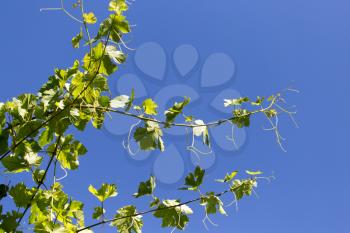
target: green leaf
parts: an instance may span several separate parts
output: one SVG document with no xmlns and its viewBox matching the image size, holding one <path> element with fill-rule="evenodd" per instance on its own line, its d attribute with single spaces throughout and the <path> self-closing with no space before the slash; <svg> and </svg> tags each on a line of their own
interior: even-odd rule
<svg viewBox="0 0 350 233">
<path fill-rule="evenodd" d="M 2 217 L 2 222 L 0 226 L 0 229 L 4 231 L 5 232 L 15 232 L 19 224 L 17 222 L 17 218 L 18 220 L 21 216 L 21 213 L 20 213 L 16 211 L 11 211 L 13 212 L 7 212 L 5 216 L 4 214 Z"/>
<path fill-rule="evenodd" d="M 125 21 L 125 16 L 119 15 L 115 16 L 111 16 L 113 17 L 112 20 L 113 30 L 111 34 L 111 38 L 112 37 L 114 41 L 115 38 L 117 42 L 118 40 L 119 42 L 121 34 L 126 34 L 130 32 L 130 30 L 131 32 L 129 23 L 126 19 Z M 118 34 L 115 33 L 118 32 Z"/>
<path fill-rule="evenodd" d="M 91 54 L 89 53 L 86 54 L 83 60 L 83 68 L 93 73 L 97 72 L 108 76 L 115 72 L 117 70 L 117 66 L 113 63 L 108 55 L 106 55 L 105 50 L 104 44 L 100 42 L 100 43 L 96 44 L 98 45 L 92 49 Z"/>
<path fill-rule="evenodd" d="M 8 144 L 9 136 L 9 132 L 8 130 L 6 131 L 2 131 L 0 134 L 0 154 L 2 154 L 9 150 Z"/>
<path fill-rule="evenodd" d="M 87 150 L 84 145 L 82 145 L 79 141 L 75 140 L 73 140 L 73 136 L 72 135 L 68 135 L 65 137 L 61 137 L 61 144 L 58 155 L 57 154 L 57 159 L 64 168 L 72 170 L 77 169 L 79 165 L 79 156 L 86 154 Z M 54 152 L 56 145 L 57 144 L 52 144 L 48 147 L 48 151 L 53 152 Z"/>
<path fill-rule="evenodd" d="M 93 40 L 97 40 L 104 36 L 105 36 L 109 35 L 110 39 L 115 42 L 119 43 L 121 40 L 122 35 L 130 32 L 130 27 L 129 23 L 125 18 L 125 16 L 116 14 L 111 14 L 108 18 L 101 23 L 98 34 Z"/>
<path fill-rule="evenodd" d="M 134 216 L 138 214 L 137 213 L 136 207 L 131 205 L 120 208 L 115 216 L 116 221 L 115 219 L 111 224 L 111 226 L 115 226 L 120 233 L 132 233 L 132 232 L 136 233 L 140 233 L 142 232 L 143 222 L 141 218 L 143 216 Z"/>
<path fill-rule="evenodd" d="M 142 104 L 142 106 L 144 110 L 145 113 L 149 115 L 157 115 L 157 110 L 158 106 L 151 98 L 147 98 L 149 99 L 144 100 Z"/>
<path fill-rule="evenodd" d="M 30 210 L 31 213 L 29 217 L 29 223 L 34 225 L 36 230 L 42 226 L 44 230 L 51 221 L 51 216 L 50 214 L 52 213 L 49 207 L 51 203 L 52 204 L 55 204 L 55 200 L 54 202 L 51 198 L 49 198 L 50 194 L 54 194 L 55 192 L 48 191 L 38 190 L 33 202 L 32 202 Z M 41 231 L 37 231 L 35 230 L 34 232 L 43 232 Z"/>
<path fill-rule="evenodd" d="M 231 174 L 227 173 L 224 179 L 217 179 L 216 181 L 218 182 L 227 183 L 231 181 L 238 173 L 238 171 L 232 171 L 234 172 L 229 173 Z"/>
<path fill-rule="evenodd" d="M 43 158 L 36 153 L 32 152 L 27 152 L 24 157 L 24 158 L 29 166 L 40 166 L 41 163 Z"/>
<path fill-rule="evenodd" d="M 190 98 L 186 97 L 185 97 L 183 102 L 178 102 L 180 103 L 175 102 L 175 103 L 172 107 L 165 111 L 166 121 L 166 127 L 168 127 L 174 122 L 176 117 L 180 114 L 182 113 L 184 107 L 190 102 Z"/>
<path fill-rule="evenodd" d="M 272 118 L 278 115 L 278 113 L 276 109 L 267 109 L 269 110 L 265 110 L 264 112 L 268 118 Z"/>
<path fill-rule="evenodd" d="M 81 39 L 82 41 L 83 35 L 82 28 L 79 33 L 74 37 L 72 39 L 72 44 L 73 48 L 79 48 L 80 44 Z"/>
<path fill-rule="evenodd" d="M 61 89 L 65 87 L 66 89 L 66 83 L 70 77 L 71 77 L 79 72 L 79 68 L 80 64 L 78 60 L 75 60 L 72 67 L 65 70 L 59 69 L 55 69 L 55 78 L 58 78 L 59 84 L 59 86 Z M 53 82 L 45 88 L 40 90 L 41 93 L 43 93 L 43 89 L 45 91 L 49 91 L 53 90 L 56 91 L 57 85 L 55 80 L 54 79 L 49 81 Z M 58 94 L 60 93 L 56 93 L 54 94 Z"/>
<path fill-rule="evenodd" d="M 124 0 L 114 0 L 110 1 L 109 5 L 109 9 L 110 11 L 114 11 L 115 13 L 119 15 L 120 14 L 123 12 L 128 10 L 128 6 L 125 2 Z"/>
<path fill-rule="evenodd" d="M 265 99 L 266 98 L 262 97 L 258 96 L 256 100 L 257 101 L 251 102 L 251 105 L 256 106 L 261 106 L 263 102 Z"/>
<path fill-rule="evenodd" d="M 50 127 L 46 127 L 44 131 L 42 131 L 41 135 L 39 137 L 38 142 L 41 147 L 43 147 L 50 143 L 53 139 L 54 130 L 53 132 Z"/>
<path fill-rule="evenodd" d="M 45 173 L 45 170 L 36 169 L 32 174 L 33 181 L 37 182 L 35 183 L 38 184 L 39 184 L 41 180 L 42 180 Z"/>
<path fill-rule="evenodd" d="M 139 145 L 142 150 L 154 150 L 158 148 L 162 151 L 164 151 L 164 143 L 162 139 L 163 134 L 161 129 L 160 128 L 158 123 L 150 121 L 145 122 L 145 127 L 139 127 L 135 130 L 134 137 L 135 141 L 138 142 Z"/>
<path fill-rule="evenodd" d="M 7 191 L 8 193 L 9 189 L 8 185 L 2 184 L 0 184 L 0 200 L 7 196 Z"/>
<path fill-rule="evenodd" d="M 30 209 L 31 213 L 30 217 L 29 218 L 29 223 L 34 225 L 37 226 L 42 223 L 48 221 L 48 217 L 49 217 L 47 212 L 45 208 L 40 208 L 37 202 L 33 202 Z"/>
<path fill-rule="evenodd" d="M 251 112 L 245 109 L 235 109 L 233 112 L 233 116 L 232 123 L 236 125 L 239 128 L 245 127 L 249 127 L 250 123 L 250 120 Z"/>
<path fill-rule="evenodd" d="M 126 55 L 121 51 L 116 49 L 116 47 L 111 45 L 107 45 L 109 46 L 106 46 L 106 51 L 109 56 L 115 63 L 120 64 L 124 63 L 126 60 Z"/>
<path fill-rule="evenodd" d="M 144 182 L 141 182 L 139 185 L 138 192 L 134 194 L 134 197 L 138 198 L 145 195 L 151 195 L 153 192 L 156 186 L 155 177 L 153 176 L 151 176 L 150 179 Z"/>
<path fill-rule="evenodd" d="M 104 91 L 108 91 L 109 89 L 107 78 L 102 75 L 97 75 L 93 81 L 92 86 L 97 89 L 101 92 Z"/>
<path fill-rule="evenodd" d="M 12 155 L 10 155 L 1 160 L 1 161 L 3 165 L 7 170 L 8 172 L 15 173 L 19 173 L 25 171 L 29 171 L 29 167 L 26 161 L 23 157 Z"/>
<path fill-rule="evenodd" d="M 223 207 L 223 204 L 219 197 L 214 194 L 214 192 L 210 192 L 205 195 L 206 196 L 201 196 L 200 204 L 204 206 L 207 214 L 215 214 L 218 212 L 224 215 L 227 215 Z"/>
<path fill-rule="evenodd" d="M 104 208 L 97 206 L 99 207 L 95 207 L 94 210 L 92 218 L 93 216 L 93 219 L 100 219 L 105 213 L 105 209 L 102 209 Z"/>
<path fill-rule="evenodd" d="M 247 179 L 245 180 L 235 180 L 230 188 L 230 191 L 235 194 L 235 197 L 237 201 L 243 198 L 244 195 L 249 196 L 251 195 L 254 187 L 257 187 L 257 183 L 255 179 Z"/>
<path fill-rule="evenodd" d="M 154 217 L 162 219 L 162 227 L 176 227 L 177 229 L 184 230 L 186 225 L 189 221 L 189 219 L 187 215 L 193 214 L 193 212 L 191 208 L 186 205 L 181 205 L 180 207 L 180 201 L 178 200 L 164 200 L 158 207 L 154 213 Z"/>
<path fill-rule="evenodd" d="M 153 197 L 153 200 L 150 204 L 150 206 L 151 208 L 159 205 L 160 203 L 160 199 L 157 197 Z"/>
<path fill-rule="evenodd" d="M 225 107 L 232 106 L 238 106 L 243 104 L 244 103 L 249 102 L 249 98 L 247 97 L 239 97 L 241 98 L 231 99 L 224 99 L 224 105 Z"/>
<path fill-rule="evenodd" d="M 126 103 L 125 110 L 127 112 L 129 111 L 133 104 L 133 102 L 135 98 L 135 94 L 134 87 L 131 91 L 131 94 L 128 102 Z"/>
<path fill-rule="evenodd" d="M 263 174 L 263 172 L 261 171 L 254 171 L 246 170 L 246 173 L 249 175 L 254 176 Z"/>
<path fill-rule="evenodd" d="M 185 116 L 185 121 L 188 122 L 192 122 L 194 118 L 193 116 Z"/>
<path fill-rule="evenodd" d="M 2 130 L 6 123 L 6 111 L 5 104 L 0 102 L 0 135 L 2 134 Z"/>
<path fill-rule="evenodd" d="M 88 189 L 90 193 L 92 193 L 100 202 L 104 202 L 108 198 L 117 196 L 117 188 L 115 184 L 109 184 L 103 183 L 101 187 L 97 190 L 91 184 Z"/>
<path fill-rule="evenodd" d="M 130 97 L 126 95 L 121 95 L 116 97 L 110 101 L 110 107 L 115 108 L 125 108 L 129 102 L 130 101 Z"/>
<path fill-rule="evenodd" d="M 189 174 L 185 179 L 185 185 L 188 187 L 184 187 L 180 189 L 182 190 L 194 190 L 194 191 L 198 190 L 199 186 L 203 183 L 203 179 L 205 174 L 205 170 L 201 169 L 198 165 L 195 169 L 194 173 L 189 173 Z"/>
<path fill-rule="evenodd" d="M 27 188 L 24 184 L 23 181 L 22 183 L 19 183 L 15 186 L 10 188 L 9 194 L 13 199 L 17 207 L 27 207 L 28 204 L 30 204 L 33 194 L 33 191 L 28 189 Z"/>
<path fill-rule="evenodd" d="M 88 12 L 90 13 L 84 13 L 83 16 L 84 22 L 88 23 L 89 24 L 95 24 L 97 22 L 97 18 L 95 16 L 93 12 Z"/>
</svg>

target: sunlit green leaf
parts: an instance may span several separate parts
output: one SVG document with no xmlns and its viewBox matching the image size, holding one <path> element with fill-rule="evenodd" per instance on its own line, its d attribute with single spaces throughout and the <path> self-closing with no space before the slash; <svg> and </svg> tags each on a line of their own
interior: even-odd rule
<svg viewBox="0 0 350 233">
<path fill-rule="evenodd" d="M 105 213 L 105 209 L 102 209 L 104 208 L 97 206 L 99 207 L 95 207 L 94 210 L 92 218 L 93 216 L 93 219 L 100 219 Z"/>
<path fill-rule="evenodd" d="M 145 113 L 149 115 L 157 115 L 157 110 L 158 106 L 151 98 L 147 98 L 149 99 L 144 100 L 142 104 L 142 106 L 144 110 Z"/>
<path fill-rule="evenodd" d="M 151 195 L 156 187 L 155 178 L 154 176 L 151 176 L 149 180 L 140 183 L 138 188 L 138 192 L 133 195 L 137 198 L 138 198 L 145 195 Z"/>
<path fill-rule="evenodd" d="M 40 136 L 39 137 L 38 142 L 41 147 L 43 147 L 50 143 L 53 139 L 54 132 L 50 127 L 46 127 L 42 132 Z"/>
<path fill-rule="evenodd" d="M 117 196 L 117 188 L 115 184 L 109 184 L 103 183 L 101 187 L 98 190 L 91 185 L 90 185 L 88 189 L 90 193 L 92 193 L 100 202 L 104 202 L 108 198 Z"/>
<path fill-rule="evenodd" d="M 269 110 L 265 110 L 264 112 L 268 118 L 272 118 L 278 115 L 278 113 L 276 109 L 267 109 Z"/>
<path fill-rule="evenodd" d="M 178 102 L 180 103 L 175 102 L 175 103 L 172 107 L 165 111 L 166 121 L 166 127 L 168 127 L 174 122 L 176 117 L 180 114 L 182 113 L 184 107 L 190 102 L 190 98 L 186 97 L 185 96 L 185 100 L 182 102 Z"/>
<path fill-rule="evenodd" d="M 15 173 L 19 173 L 23 171 L 29 171 L 29 167 L 26 161 L 23 157 L 12 155 L 10 155 L 1 160 L 1 161 L 3 165 L 7 170 L 9 172 Z"/>
<path fill-rule="evenodd" d="M 93 12 L 88 12 L 90 13 L 85 13 L 83 14 L 84 22 L 85 22 L 89 24 L 95 24 L 97 21 L 97 19 Z"/>
<path fill-rule="evenodd" d="M 251 114 L 248 110 L 244 109 L 235 109 L 233 112 L 233 116 L 232 123 L 236 125 L 238 128 L 247 127 L 250 125 L 250 118 Z"/>
<path fill-rule="evenodd" d="M 98 72 L 105 75 L 109 76 L 117 70 L 117 66 L 112 62 L 110 58 L 106 53 L 104 44 L 100 42 L 92 49 L 91 54 L 89 53 L 86 54 L 83 60 L 83 65 L 84 69 L 85 69 L 92 72 Z"/>
<path fill-rule="evenodd" d="M 130 205 L 120 208 L 115 216 L 116 221 L 115 219 L 111 224 L 111 226 L 115 226 L 120 233 L 141 233 L 143 225 L 142 216 L 138 215 L 139 216 L 134 216 L 138 214 L 137 213 L 136 207 Z"/>
<path fill-rule="evenodd" d="M 230 188 L 230 191 L 235 194 L 235 196 L 236 200 L 240 200 L 244 195 L 249 196 L 251 195 L 254 187 L 257 187 L 257 183 L 255 179 L 248 179 L 244 180 L 234 180 L 234 181 Z"/>
<path fill-rule="evenodd" d="M 61 140 L 61 144 L 60 149 L 58 152 L 57 159 L 64 168 L 73 170 L 79 167 L 79 156 L 86 154 L 87 150 L 84 145 L 82 145 L 79 141 L 75 140 L 74 140 L 72 135 L 67 135 L 66 137 L 62 137 Z M 56 144 L 51 144 L 48 148 L 49 151 L 54 152 L 55 150 Z"/>
<path fill-rule="evenodd" d="M 38 184 L 39 184 L 41 180 L 42 180 L 45 173 L 45 170 L 36 169 L 32 174 L 32 177 L 34 181 Z"/>
<path fill-rule="evenodd" d="M 219 182 L 223 182 L 225 183 L 229 182 L 237 175 L 238 171 L 234 171 L 229 174 L 228 172 L 226 175 L 224 178 L 225 179 L 218 179 L 215 181 Z"/>
<path fill-rule="evenodd" d="M 223 204 L 219 197 L 214 194 L 213 192 L 210 192 L 205 195 L 206 196 L 201 196 L 200 204 L 204 206 L 207 214 L 215 214 L 218 212 L 224 215 L 227 215 L 226 212 L 223 207 Z"/>
<path fill-rule="evenodd" d="M 248 175 L 257 176 L 255 175 L 260 175 L 264 172 L 260 171 L 254 171 L 246 170 L 246 172 Z"/>
<path fill-rule="evenodd" d="M 174 227 L 181 230 L 184 230 L 186 225 L 189 221 L 189 219 L 187 215 L 193 214 L 193 212 L 191 208 L 186 205 L 180 205 L 180 201 L 176 200 L 164 200 L 158 207 L 158 208 L 154 213 L 154 217 L 162 219 L 162 227 Z"/>
<path fill-rule="evenodd" d="M 247 97 L 239 97 L 241 98 L 231 99 L 224 99 L 224 105 L 225 107 L 232 106 L 238 106 L 243 104 L 244 103 L 249 102 L 249 98 Z"/>
<path fill-rule="evenodd" d="M 116 49 L 116 47 L 111 45 L 107 45 L 109 46 L 106 46 L 106 51 L 109 56 L 115 63 L 120 64 L 124 63 L 126 60 L 126 55 L 121 51 Z"/>
<path fill-rule="evenodd" d="M 188 173 L 190 174 L 185 178 L 185 185 L 188 186 L 180 189 L 182 190 L 194 190 L 194 191 L 198 190 L 199 186 L 203 183 L 203 179 L 205 174 L 205 170 L 201 169 L 198 165 L 195 169 L 196 170 L 192 173 Z"/>
<path fill-rule="evenodd" d="M 31 202 L 33 194 L 33 191 L 27 188 L 24 184 L 25 183 L 18 183 L 17 185 L 13 187 L 9 190 L 9 194 L 13 199 L 17 207 L 27 207 L 27 205 Z"/>
<path fill-rule="evenodd" d="M 109 5 L 109 9 L 110 11 L 114 11 L 115 13 L 120 14 L 123 12 L 128 10 L 128 6 L 125 1 L 126 0 L 113 0 L 111 1 L 110 1 Z"/>
<path fill-rule="evenodd" d="M 72 44 L 73 48 L 79 48 L 80 42 L 83 37 L 82 28 L 79 33 L 74 37 L 72 39 Z"/>
<path fill-rule="evenodd" d="M 134 137 L 135 141 L 138 142 L 139 145 L 142 150 L 154 150 L 158 148 L 159 150 L 164 151 L 164 143 L 162 138 L 163 134 L 162 130 L 160 128 L 158 123 L 150 121 L 145 122 L 145 127 L 139 127 L 135 130 Z"/>
</svg>

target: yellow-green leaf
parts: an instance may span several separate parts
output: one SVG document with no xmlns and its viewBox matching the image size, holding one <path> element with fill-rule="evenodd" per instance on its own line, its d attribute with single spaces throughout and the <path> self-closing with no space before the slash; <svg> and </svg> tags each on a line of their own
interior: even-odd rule
<svg viewBox="0 0 350 233">
<path fill-rule="evenodd" d="M 93 12 L 88 12 L 90 13 L 85 13 L 83 14 L 84 22 L 85 22 L 89 24 L 95 24 L 97 21 L 97 19 Z"/>
<path fill-rule="evenodd" d="M 158 106 L 151 98 L 147 98 L 149 99 L 144 100 L 142 104 L 142 106 L 144 110 L 145 113 L 149 115 L 157 115 L 157 110 Z"/>
</svg>

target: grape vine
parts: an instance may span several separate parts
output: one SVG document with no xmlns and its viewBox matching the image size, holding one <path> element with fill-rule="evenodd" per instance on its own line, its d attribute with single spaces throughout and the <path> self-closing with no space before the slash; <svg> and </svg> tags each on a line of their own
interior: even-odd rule
<svg viewBox="0 0 350 233">
<path fill-rule="evenodd" d="M 193 214 L 190 204 L 198 203 L 203 207 L 205 214 L 204 223 L 211 222 L 209 215 L 216 214 L 227 215 L 221 197 L 228 194 L 232 195 L 236 204 L 240 199 L 253 193 L 259 179 L 271 179 L 263 176 L 261 171 L 246 171 L 244 178 L 237 178 L 238 171 L 233 171 L 217 181 L 225 185 L 224 191 L 202 193 L 200 189 L 206 171 L 198 167 L 185 178 L 185 185 L 180 189 L 197 193 L 199 197 L 182 202 L 178 199 L 163 199 L 155 195 L 156 179 L 152 176 L 147 180 L 140 183 L 134 198 L 150 197 L 149 210 L 138 211 L 136 206 L 130 205 L 119 208 L 114 217 L 107 219 L 104 201 L 118 195 L 117 185 L 104 183 L 98 188 L 91 186 L 87 190 L 98 199 L 99 205 L 95 207 L 92 218 L 96 220 L 95 224 L 85 225 L 83 203 L 65 193 L 62 185 L 56 177 L 56 170 L 58 166 L 66 170 L 74 170 L 79 168 L 79 157 L 87 153 L 87 148 L 71 134 L 66 133 L 70 127 L 83 131 L 90 121 L 97 130 L 102 127 L 106 115 L 118 114 L 138 119 L 138 123 L 132 126 L 125 147 L 131 154 L 130 142 L 132 136 L 141 150 L 157 150 L 164 151 L 166 144 L 163 132 L 171 127 L 182 127 L 192 134 L 192 138 L 201 137 L 204 145 L 210 147 L 209 128 L 224 124 L 241 128 L 250 126 L 251 119 L 256 115 L 261 115 L 266 118 L 275 134 L 276 141 L 283 150 L 282 138 L 279 132 L 278 121 L 279 114 L 286 114 L 292 118 L 296 112 L 287 107 L 283 96 L 285 91 L 266 97 L 257 97 L 252 100 L 247 97 L 222 100 L 225 107 L 232 108 L 232 113 L 226 118 L 206 123 L 199 118 L 185 114 L 186 106 L 192 101 L 187 97 L 183 97 L 183 102 L 176 102 L 164 112 L 158 112 L 158 104 L 151 98 L 136 102 L 134 90 L 128 95 L 112 97 L 109 91 L 109 81 L 120 65 L 126 61 L 127 55 L 124 51 L 129 49 L 123 38 L 132 30 L 126 16 L 130 3 L 125 0 L 111 0 L 108 6 L 109 16 L 101 21 L 95 36 L 89 31 L 89 25 L 96 24 L 98 20 L 93 12 L 85 12 L 83 0 L 79 0 L 72 6 L 78 13 L 71 13 L 64 5 L 64 1 L 60 0 L 61 8 L 43 8 L 42 11 L 61 11 L 73 20 L 81 25 L 81 29 L 72 39 L 72 46 L 78 50 L 83 44 L 88 50 L 81 61 L 76 60 L 69 69 L 55 69 L 54 73 L 36 94 L 27 93 L 0 104 L 0 159 L 4 172 L 11 174 L 30 175 L 34 183 L 0 184 L 0 232 L 23 232 L 31 229 L 35 232 L 92 232 L 94 227 L 104 224 L 108 224 L 123 233 L 142 232 L 143 222 L 142 215 L 151 214 L 161 220 L 161 227 L 184 230 L 189 221 L 189 215 Z M 48 179 L 49 170 L 53 170 L 53 180 Z M 188 150 L 195 150 L 193 142 L 188 146 Z M 159 120 L 160 114 L 164 114 L 166 120 Z M 26 224 L 22 220 L 29 218 Z"/>
</svg>

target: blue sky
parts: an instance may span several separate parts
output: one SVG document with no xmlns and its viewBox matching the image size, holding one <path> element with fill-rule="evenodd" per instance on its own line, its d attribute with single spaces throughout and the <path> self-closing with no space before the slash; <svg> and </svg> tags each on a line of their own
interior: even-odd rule
<svg viewBox="0 0 350 233">
<path fill-rule="evenodd" d="M 198 106 L 189 109 L 206 120 L 216 119 L 223 114 L 211 109 L 210 104 L 213 98 L 226 88 L 232 88 L 247 96 L 268 95 L 287 87 L 292 83 L 302 93 L 288 96 L 288 102 L 298 106 L 297 120 L 301 128 L 296 129 L 287 118 L 281 119 L 281 131 L 287 139 L 285 146 L 289 152 L 284 153 L 276 144 L 272 133 L 261 130 L 264 120 L 257 117 L 246 133 L 248 137 L 241 149 L 233 153 L 217 149 L 215 163 L 209 168 L 207 180 L 212 180 L 223 175 L 229 170 L 260 169 L 278 178 L 270 184 L 262 182 L 258 190 L 259 198 L 252 197 L 241 202 L 238 212 L 229 207 L 229 217 L 213 217 L 218 227 L 210 226 L 210 232 L 278 233 L 301 232 L 349 232 L 350 188 L 348 169 L 350 161 L 348 149 L 349 112 L 350 42 L 350 27 L 349 2 L 344 0 L 296 0 L 292 1 L 262 0 L 245 1 L 237 0 L 210 1 L 206 0 L 176 1 L 153 0 L 134 2 L 129 15 L 131 23 L 137 25 L 129 38 L 129 47 L 137 48 L 147 42 L 155 42 L 163 48 L 166 62 L 163 80 L 154 80 L 141 71 L 135 60 L 135 51 L 130 51 L 129 60 L 110 81 L 113 94 L 117 94 L 117 80 L 127 73 L 133 73 L 141 79 L 149 96 L 153 96 L 166 87 L 173 84 L 182 84 L 193 87 L 201 96 Z M 40 7 L 59 7 L 59 1 L 2 1 L 2 12 L 0 16 L 1 34 L 0 40 L 1 48 L 0 67 L 1 73 L 0 100 L 4 101 L 25 92 L 36 92 L 57 66 L 62 68 L 71 65 L 74 59 L 82 57 L 82 50 L 71 49 L 70 40 L 79 30 L 79 25 L 60 12 L 39 12 Z M 81 169 L 69 173 L 69 177 L 63 180 L 66 191 L 76 198 L 85 202 L 88 213 L 97 202 L 86 189 L 90 183 L 96 186 L 105 181 L 118 183 L 120 195 L 109 203 L 108 210 L 111 217 L 114 210 L 126 203 L 134 192 L 139 181 L 145 180 L 153 172 L 156 158 L 163 155 L 156 153 L 141 161 L 130 159 L 121 146 L 124 136 L 115 136 L 106 129 L 99 131 L 89 127 L 84 134 L 78 134 L 90 152 L 81 159 Z M 212 53 L 226 53 L 234 61 L 235 71 L 232 80 L 220 86 L 201 89 L 199 85 L 204 62 Z M 183 44 L 190 44 L 199 52 L 198 65 L 184 78 L 180 76 L 172 60 L 174 49 Z M 202 223 L 203 211 L 194 206 L 196 212 L 186 232 L 206 232 Z M 160 184 L 157 191 L 160 196 L 174 199 L 179 193 L 176 189 L 182 182 L 170 185 Z M 160 222 L 146 216 L 144 232 L 171 232 L 160 228 Z M 87 8 L 103 14 L 107 1 L 87 1 Z M 179 148 L 183 162 L 183 169 L 186 173 L 194 168 L 189 155 Z M 165 143 L 176 142 L 177 147 L 186 145 L 183 138 L 170 135 Z M 96 232 L 110 232 L 108 227 L 96 229 Z M 207 183 L 207 189 L 219 188 L 212 183 Z M 192 198 L 191 194 L 185 194 L 184 198 Z"/>
</svg>

